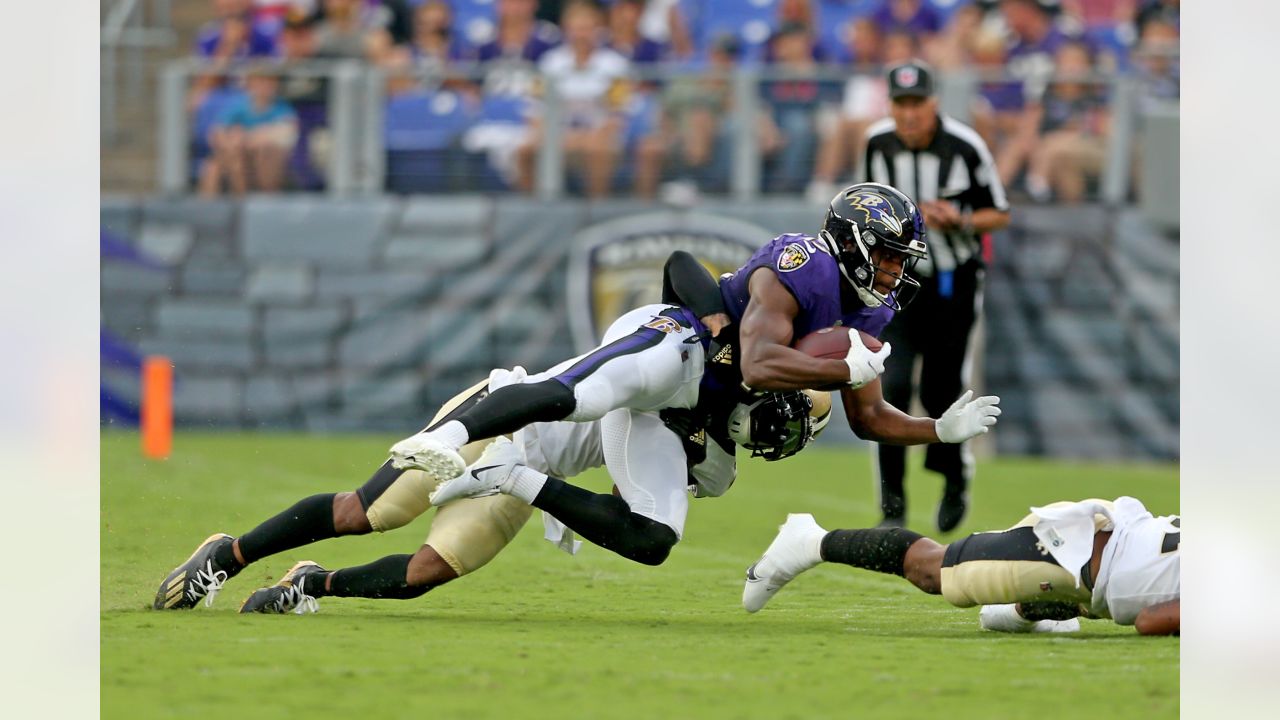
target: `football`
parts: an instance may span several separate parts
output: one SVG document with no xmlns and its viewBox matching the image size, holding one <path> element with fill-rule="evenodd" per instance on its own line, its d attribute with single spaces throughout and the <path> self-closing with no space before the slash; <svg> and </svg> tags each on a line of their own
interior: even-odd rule
<svg viewBox="0 0 1280 720">
<path fill-rule="evenodd" d="M 844 359 L 850 347 L 850 336 L 845 327 L 831 327 L 818 330 L 805 336 L 795 343 L 793 347 L 806 354 L 817 358 Z M 882 346 L 881 341 L 866 332 L 859 331 L 859 335 L 863 345 L 873 352 L 879 350 Z"/>
</svg>

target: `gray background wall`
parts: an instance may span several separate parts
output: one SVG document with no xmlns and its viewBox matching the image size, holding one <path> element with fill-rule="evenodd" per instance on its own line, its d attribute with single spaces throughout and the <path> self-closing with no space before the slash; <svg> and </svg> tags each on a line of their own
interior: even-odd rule
<svg viewBox="0 0 1280 720">
<path fill-rule="evenodd" d="M 402 431 L 418 428 L 438 404 L 497 365 L 542 368 L 573 353 L 563 303 L 572 234 L 586 225 L 654 208 L 625 201 L 586 203 L 474 197 L 351 199 L 297 196 L 229 201 L 103 197 L 101 227 L 159 263 L 157 269 L 104 257 L 101 276 L 103 328 L 143 352 L 169 355 L 176 366 L 175 417 L 183 426 Z M 1005 413 L 995 440 L 998 451 L 1074 457 L 1177 457 L 1178 448 L 1178 246 L 1132 210 L 1109 211 L 1099 207 L 1018 207 L 1011 230 L 996 236 L 988 283 L 984 349 L 977 386 L 1002 396 Z M 756 203 L 706 202 L 698 210 L 754 222 L 773 233 L 815 231 L 821 211 L 781 199 Z M 136 403 L 139 386 L 135 371 L 103 363 L 103 384 L 117 396 Z M 847 432 L 832 432 L 828 443 L 853 439 Z"/>
</svg>

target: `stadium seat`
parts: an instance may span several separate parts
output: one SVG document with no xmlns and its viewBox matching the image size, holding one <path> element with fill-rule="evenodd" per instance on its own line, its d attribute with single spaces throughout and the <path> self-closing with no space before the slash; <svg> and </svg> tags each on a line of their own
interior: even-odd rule
<svg viewBox="0 0 1280 720">
<path fill-rule="evenodd" d="M 460 96 L 450 91 L 418 91 L 392 97 L 388 102 L 384 119 L 384 135 L 387 152 L 386 184 L 388 191 L 400 193 L 440 192 L 450 189 L 452 179 L 459 175 L 460 155 L 457 151 L 462 134 L 471 124 L 473 117 Z"/>
<path fill-rule="evenodd" d="M 726 34 L 736 36 L 742 43 L 742 62 L 758 62 L 762 59 L 769 39 L 775 29 L 778 0 L 705 0 L 698 25 L 699 35 L 694 37 L 700 55 L 704 54 L 706 48 L 717 38 Z"/>
<path fill-rule="evenodd" d="M 474 49 L 492 40 L 496 31 L 495 20 L 495 8 L 496 0 L 451 0 L 450 4 L 453 11 L 453 28 L 467 48 Z"/>
</svg>

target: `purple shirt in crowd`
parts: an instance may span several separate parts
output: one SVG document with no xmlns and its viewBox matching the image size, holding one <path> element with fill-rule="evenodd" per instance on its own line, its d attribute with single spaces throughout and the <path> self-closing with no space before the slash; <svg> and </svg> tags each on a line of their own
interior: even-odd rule
<svg viewBox="0 0 1280 720">
<path fill-rule="evenodd" d="M 735 323 L 740 322 L 749 300 L 749 278 L 756 269 L 770 268 L 796 299 L 800 309 L 793 323 L 793 340 L 797 340 L 817 330 L 838 324 L 863 331 L 878 337 L 893 317 L 895 312 L 888 307 L 868 308 L 855 298 L 847 306 L 842 301 L 842 284 L 846 282 L 840 274 L 836 259 L 826 252 L 822 243 L 811 236 L 795 233 L 780 235 L 761 248 L 731 277 L 721 281 L 721 292 L 730 315 Z"/>
<path fill-rule="evenodd" d="M 497 38 L 479 46 L 476 50 L 478 60 L 482 62 L 505 58 L 509 59 L 516 58 L 536 63 L 546 52 L 560 44 L 562 38 L 559 29 L 554 25 L 545 21 L 537 21 L 528 39 L 520 49 L 518 55 L 514 53 L 505 53 Z"/>
<path fill-rule="evenodd" d="M 264 24 L 255 22 L 250 25 L 247 43 L 236 50 L 235 59 L 243 59 L 247 57 L 264 57 L 276 55 L 276 38 Z M 197 54 L 202 57 L 212 57 L 218 46 L 222 36 L 223 26 L 219 21 L 206 24 L 199 32 L 196 41 Z"/>
<path fill-rule="evenodd" d="M 935 34 L 941 31 L 944 26 L 943 18 L 929 2 L 922 0 L 914 14 L 905 20 L 900 20 L 893 15 L 892 8 L 892 0 L 886 0 L 871 16 L 878 28 L 884 33 L 899 30 L 905 30 L 910 32 L 914 35 L 929 34 Z"/>
</svg>

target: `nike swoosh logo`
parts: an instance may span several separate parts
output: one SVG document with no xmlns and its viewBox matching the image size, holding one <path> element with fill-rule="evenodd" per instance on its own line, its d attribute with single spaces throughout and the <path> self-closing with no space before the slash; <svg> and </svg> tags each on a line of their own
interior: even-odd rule
<svg viewBox="0 0 1280 720">
<path fill-rule="evenodd" d="M 479 474 L 480 473 L 485 471 L 502 467 L 502 465 L 492 465 L 490 466 L 474 468 L 471 472 L 472 477 L 478 481 L 480 481 Z"/>
<path fill-rule="evenodd" d="M 754 574 L 759 561 L 755 562 L 747 569 L 746 573 L 747 581 L 750 582 L 758 582 L 763 579 Z"/>
</svg>

